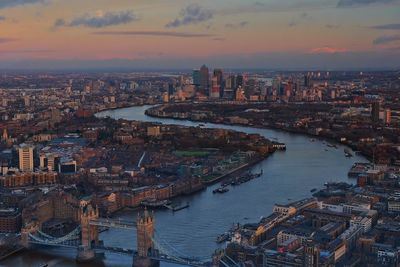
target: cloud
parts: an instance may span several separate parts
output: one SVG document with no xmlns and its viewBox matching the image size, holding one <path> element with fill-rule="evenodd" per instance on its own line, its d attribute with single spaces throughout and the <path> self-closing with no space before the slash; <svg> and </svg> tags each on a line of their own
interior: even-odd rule
<svg viewBox="0 0 400 267">
<path fill-rule="evenodd" d="M 354 7 L 358 7 L 365 6 L 373 4 L 387 4 L 392 3 L 399 2 L 399 0 L 339 0 L 338 4 L 337 2 L 337 7 L 339 8 Z"/>
<path fill-rule="evenodd" d="M 301 13 L 299 17 L 297 19 L 293 19 L 289 22 L 288 26 L 291 27 L 297 26 L 299 24 L 303 21 L 304 21 L 311 18 L 308 14 L 307 12 L 302 12 L 304 13 Z"/>
<path fill-rule="evenodd" d="M 100 31 L 96 32 L 93 32 L 93 34 L 100 35 L 125 35 L 130 36 L 128 35 L 135 36 L 158 36 L 173 37 L 188 38 L 209 37 L 213 37 L 216 35 L 210 34 L 197 33 L 179 32 L 159 31 Z"/>
<path fill-rule="evenodd" d="M 247 21 L 242 21 L 238 23 L 229 23 L 225 24 L 225 27 L 228 28 L 235 29 L 242 28 L 248 25 L 250 23 Z"/>
<path fill-rule="evenodd" d="M 213 18 L 213 11 L 206 9 L 202 7 L 197 4 L 190 4 L 185 8 L 180 11 L 180 13 L 179 17 L 172 21 L 166 24 L 165 27 L 170 28 L 172 28 L 187 25 L 200 23 L 206 21 L 207 21 Z"/>
<path fill-rule="evenodd" d="M 371 26 L 370 28 L 374 29 L 391 30 L 400 30 L 400 24 L 383 24 L 385 25 L 381 25 Z"/>
<path fill-rule="evenodd" d="M 2 21 L 6 20 L 6 17 L 4 16 L 0 16 L 0 21 Z"/>
<path fill-rule="evenodd" d="M 38 53 L 40 54 L 49 53 L 53 53 L 57 52 L 55 50 L 39 49 L 20 49 L 18 50 L 0 50 L 0 54 L 34 54 Z"/>
<path fill-rule="evenodd" d="M 76 18 L 68 22 L 63 19 L 57 19 L 54 24 L 54 27 L 60 27 L 64 26 L 71 27 L 77 27 L 81 26 L 93 28 L 100 28 L 117 25 L 130 23 L 130 22 L 139 20 L 139 18 L 134 12 L 130 10 L 118 12 L 105 12 L 101 11 L 97 11 L 95 15 L 90 15 L 86 14 L 82 16 Z"/>
<path fill-rule="evenodd" d="M 0 45 L 2 43 L 6 43 L 15 41 L 18 39 L 10 38 L 1 38 L 0 36 Z"/>
<path fill-rule="evenodd" d="M 348 50 L 343 48 L 337 48 L 326 46 L 324 47 L 320 47 L 311 49 L 308 53 L 311 54 L 330 54 L 343 53 L 348 52 Z"/>
<path fill-rule="evenodd" d="M 373 44 L 376 45 L 380 45 L 394 42 L 399 41 L 400 41 L 400 34 L 396 34 L 398 35 L 387 35 L 381 36 L 373 40 Z"/>
<path fill-rule="evenodd" d="M 0 9 L 14 7 L 22 5 L 35 4 L 44 4 L 48 2 L 47 0 L 0 0 Z"/>
</svg>

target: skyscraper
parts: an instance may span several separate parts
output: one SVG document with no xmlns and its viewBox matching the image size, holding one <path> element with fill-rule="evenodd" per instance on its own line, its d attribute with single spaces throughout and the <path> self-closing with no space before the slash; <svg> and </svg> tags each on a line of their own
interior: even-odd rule
<svg viewBox="0 0 400 267">
<path fill-rule="evenodd" d="M 217 78 L 217 84 L 219 88 L 219 96 L 221 97 L 223 96 L 224 84 L 223 77 L 223 73 L 222 69 L 214 69 L 213 76 Z"/>
<path fill-rule="evenodd" d="M 304 78 L 304 85 L 306 88 L 310 88 L 312 85 L 311 79 L 311 75 L 309 73 L 305 75 Z"/>
<path fill-rule="evenodd" d="M 218 82 L 218 78 L 217 76 L 213 76 L 212 80 L 212 84 L 211 89 L 209 95 L 210 98 L 219 98 L 220 96 L 220 86 Z"/>
<path fill-rule="evenodd" d="M 244 79 L 243 75 L 237 75 L 236 78 L 236 87 L 240 87 L 239 86 L 243 87 L 244 83 Z"/>
<path fill-rule="evenodd" d="M 34 148 L 35 147 L 24 144 L 23 144 L 18 148 L 19 162 L 19 167 L 20 171 L 33 171 L 34 169 L 33 156 L 33 152 Z"/>
<path fill-rule="evenodd" d="M 198 86 L 202 85 L 201 84 L 201 76 L 200 71 L 199 69 L 195 69 L 194 71 L 193 69 L 192 79 L 193 77 L 193 85 Z"/>
<path fill-rule="evenodd" d="M 200 87 L 205 90 L 209 88 L 209 70 L 207 66 L 205 65 L 203 65 L 200 69 Z"/>
</svg>

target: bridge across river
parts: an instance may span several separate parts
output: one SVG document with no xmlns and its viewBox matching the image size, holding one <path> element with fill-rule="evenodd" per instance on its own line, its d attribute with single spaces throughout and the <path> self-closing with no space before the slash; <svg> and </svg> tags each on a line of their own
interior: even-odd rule
<svg viewBox="0 0 400 267">
<path fill-rule="evenodd" d="M 60 237 L 55 237 L 42 232 L 38 224 L 33 223 L 25 227 L 21 232 L 21 240 L 23 245 L 28 248 L 34 245 L 60 247 L 72 248 L 77 250 L 77 260 L 86 262 L 96 259 L 96 254 L 104 252 L 128 255 L 132 256 L 134 266 L 150 266 L 159 261 L 182 264 L 189 266 L 209 266 L 211 262 L 210 258 L 201 259 L 185 255 L 164 240 L 159 238 L 154 228 L 154 215 L 149 213 L 146 208 L 143 213 L 138 215 L 136 222 L 118 219 L 103 218 L 99 217 L 98 208 L 93 208 L 90 204 L 81 208 L 79 213 L 80 219 L 80 224 L 72 232 Z M 113 228 L 137 231 L 137 251 L 130 248 L 124 248 L 104 245 L 99 239 L 99 228 Z"/>
</svg>

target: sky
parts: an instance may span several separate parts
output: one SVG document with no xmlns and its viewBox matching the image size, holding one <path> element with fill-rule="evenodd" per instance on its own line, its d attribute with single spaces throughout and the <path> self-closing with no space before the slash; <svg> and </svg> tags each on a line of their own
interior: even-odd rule
<svg viewBox="0 0 400 267">
<path fill-rule="evenodd" d="M 233 68 L 298 69 L 400 69 L 400 0 L 203 0 L 199 1 L 181 0 L 0 0 L 0 69 L 82 69 L 89 68 L 176 69 L 191 69 L 206 64 L 212 67 Z"/>
</svg>

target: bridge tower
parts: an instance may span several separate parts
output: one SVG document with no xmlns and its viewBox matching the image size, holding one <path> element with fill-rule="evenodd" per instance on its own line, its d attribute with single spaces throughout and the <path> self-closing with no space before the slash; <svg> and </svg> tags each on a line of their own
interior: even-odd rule
<svg viewBox="0 0 400 267">
<path fill-rule="evenodd" d="M 81 226 L 81 241 L 82 243 L 78 250 L 77 261 L 89 261 L 95 258 L 95 252 L 92 247 L 99 244 L 98 233 L 98 227 L 90 224 L 90 220 L 96 220 L 99 216 L 99 212 L 97 207 L 93 209 L 93 206 L 89 204 L 80 208 L 79 213 L 80 222 Z"/>
<path fill-rule="evenodd" d="M 146 208 L 142 214 L 138 213 L 137 222 L 137 243 L 138 257 L 134 261 L 134 267 L 145 267 L 154 266 L 160 263 L 152 261 L 149 257 L 153 251 L 154 222 L 155 222 L 153 214 L 150 214 Z"/>
<path fill-rule="evenodd" d="M 28 249 L 29 245 L 29 234 L 34 234 L 38 232 L 39 228 L 40 228 L 38 223 L 36 222 L 30 222 L 21 229 L 21 245 Z"/>
</svg>

